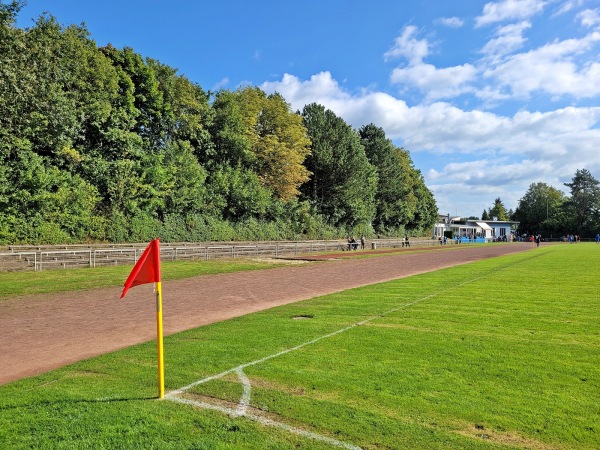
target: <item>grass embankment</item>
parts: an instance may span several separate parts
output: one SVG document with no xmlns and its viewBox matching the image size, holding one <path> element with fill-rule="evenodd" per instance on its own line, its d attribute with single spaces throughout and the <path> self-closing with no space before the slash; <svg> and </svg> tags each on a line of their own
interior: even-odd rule
<svg viewBox="0 0 600 450">
<path fill-rule="evenodd" d="M 0 300 L 14 296 L 91 289 L 112 286 L 122 286 L 132 269 L 132 265 L 92 268 L 85 268 L 66 270 L 51 270 L 36 272 L 10 272 L 0 273 Z M 282 265 L 279 263 L 274 263 L 240 259 L 242 260 L 180 261 L 162 263 L 162 277 L 164 281 L 187 278 L 203 275 L 263 269 Z"/>
<path fill-rule="evenodd" d="M 234 409 L 244 394 L 243 376 L 248 378 L 251 388 L 248 413 L 351 445 L 367 448 L 488 449 L 492 448 L 587 449 L 600 448 L 600 321 L 599 282 L 595 269 L 600 261 L 600 247 L 590 244 L 547 247 L 313 299 L 169 336 L 165 341 L 167 391 L 304 344 L 301 348 L 246 366 L 192 388 L 182 397 Z M 257 448 L 331 448 L 331 444 L 245 418 L 156 398 L 156 344 L 148 343 L 99 357 L 39 376 L 0 387 L 0 448 Z"/>
</svg>

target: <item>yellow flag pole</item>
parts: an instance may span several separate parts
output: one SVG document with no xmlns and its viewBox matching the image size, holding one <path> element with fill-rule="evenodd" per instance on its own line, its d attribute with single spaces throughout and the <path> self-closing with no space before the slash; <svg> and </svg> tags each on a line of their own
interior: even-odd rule
<svg viewBox="0 0 600 450">
<path fill-rule="evenodd" d="M 159 399 L 164 398 L 164 360 L 163 337 L 162 308 L 162 286 L 159 280 L 156 284 L 157 310 L 157 340 L 158 362 L 158 369 Z"/>
</svg>

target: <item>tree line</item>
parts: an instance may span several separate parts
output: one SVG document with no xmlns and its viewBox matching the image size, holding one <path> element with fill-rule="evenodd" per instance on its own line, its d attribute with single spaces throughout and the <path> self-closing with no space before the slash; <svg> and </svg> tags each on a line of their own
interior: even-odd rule
<svg viewBox="0 0 600 450">
<path fill-rule="evenodd" d="M 543 182 L 532 183 L 524 195 L 520 200 L 515 211 L 506 209 L 501 199 L 497 198 L 491 208 L 484 210 L 481 218 L 485 220 L 495 217 L 499 220 L 507 220 L 520 221 L 518 232 L 530 235 L 541 235 L 548 238 L 557 238 L 572 234 L 588 238 L 593 237 L 600 232 L 600 181 L 593 176 L 588 169 L 577 169 L 570 183 L 564 183 L 570 194 L 566 194 L 562 191 Z"/>
<path fill-rule="evenodd" d="M 98 47 L 85 26 L 61 26 L 51 15 L 42 15 L 30 28 L 22 29 L 14 24 L 23 2 L 0 3 L 0 243 L 56 243 L 102 241 L 146 241 L 158 236 L 167 241 L 193 241 L 249 239 L 337 238 L 355 234 L 398 235 L 427 232 L 437 218 L 437 205 L 420 171 L 415 168 L 408 151 L 394 145 L 381 128 L 372 123 L 356 130 L 323 105 L 311 104 L 295 112 L 280 94 L 269 94 L 254 86 L 210 92 L 156 59 L 142 57 L 131 48 Z"/>
</svg>

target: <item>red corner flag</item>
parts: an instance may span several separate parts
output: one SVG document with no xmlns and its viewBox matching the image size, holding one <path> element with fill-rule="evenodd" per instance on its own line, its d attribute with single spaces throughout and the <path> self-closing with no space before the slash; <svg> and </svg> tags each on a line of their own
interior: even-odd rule
<svg viewBox="0 0 600 450">
<path fill-rule="evenodd" d="M 124 284 L 124 288 L 120 297 L 123 298 L 131 287 L 143 284 L 161 281 L 160 266 L 160 254 L 159 239 L 155 239 L 149 243 L 149 244 L 142 254 L 140 258 L 135 265 Z"/>
</svg>

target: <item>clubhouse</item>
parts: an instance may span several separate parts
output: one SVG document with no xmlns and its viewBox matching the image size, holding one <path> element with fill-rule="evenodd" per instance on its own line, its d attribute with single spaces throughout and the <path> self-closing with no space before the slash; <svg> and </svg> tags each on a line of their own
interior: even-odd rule
<svg viewBox="0 0 600 450">
<path fill-rule="evenodd" d="M 433 237 L 437 239 L 445 237 L 459 240 L 466 242 L 514 241 L 514 233 L 520 222 L 511 221 L 463 219 L 462 217 L 452 217 L 448 214 L 438 216 L 438 222 L 434 225 L 433 232 Z"/>
</svg>

